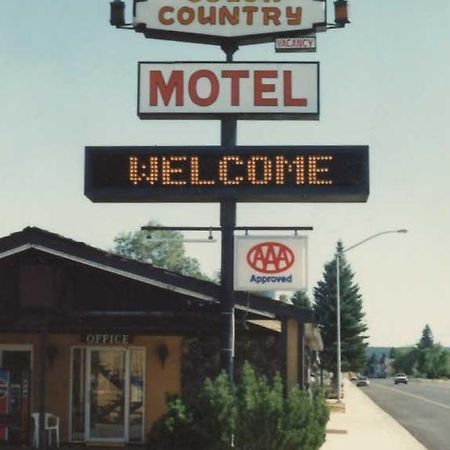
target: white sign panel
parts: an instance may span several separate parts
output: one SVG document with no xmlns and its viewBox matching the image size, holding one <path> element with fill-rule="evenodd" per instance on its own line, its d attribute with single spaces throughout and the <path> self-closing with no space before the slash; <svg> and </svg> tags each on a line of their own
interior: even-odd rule
<svg viewBox="0 0 450 450">
<path fill-rule="evenodd" d="M 135 0 L 134 26 L 138 29 L 144 27 L 149 30 L 196 35 L 211 36 L 226 38 L 233 38 L 283 33 L 291 31 L 310 30 L 326 23 L 326 0 L 143 0 Z"/>
<path fill-rule="evenodd" d="M 254 119 L 261 115 L 275 115 L 310 116 L 305 118 L 318 118 L 319 110 L 319 66 L 317 62 L 285 63 L 260 63 L 246 62 L 224 63 L 188 62 L 176 63 L 140 62 L 139 69 L 138 115 L 142 118 L 159 118 L 152 116 L 177 115 L 197 115 L 201 118 L 215 118 L 222 114 L 232 114 L 251 115 L 251 117 L 241 117 Z"/>
<path fill-rule="evenodd" d="M 306 289 L 307 263 L 307 238 L 303 236 L 280 237 L 260 236 L 256 237 L 248 236 L 235 237 L 234 289 L 248 291 L 293 290 Z"/>
</svg>

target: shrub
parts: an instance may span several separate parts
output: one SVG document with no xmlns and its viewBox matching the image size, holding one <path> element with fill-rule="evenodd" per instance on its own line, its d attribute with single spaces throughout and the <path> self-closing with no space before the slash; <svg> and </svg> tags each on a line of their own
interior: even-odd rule
<svg viewBox="0 0 450 450">
<path fill-rule="evenodd" d="M 198 450 L 201 441 L 201 437 L 196 432 L 193 419 L 182 400 L 176 396 L 167 396 L 167 411 L 165 415 L 155 422 L 148 439 L 148 448 L 152 450 L 170 450 L 168 449 Z"/>
<path fill-rule="evenodd" d="M 257 377 L 254 370 L 246 363 L 243 368 L 241 379 L 236 391 L 236 398 L 238 414 L 238 419 L 236 428 L 235 445 L 237 449 L 254 450 L 267 450 L 278 449 L 277 445 L 280 439 L 280 433 L 282 429 L 282 423 L 284 412 L 283 386 L 279 375 L 275 376 L 273 383 L 269 383 L 265 376 Z"/>
<path fill-rule="evenodd" d="M 199 392 L 186 395 L 183 401 L 178 398 L 169 398 L 167 413 L 153 426 L 148 442 L 150 450 L 237 450 L 317 450 L 325 440 L 325 426 L 328 420 L 328 411 L 322 391 L 315 391 L 311 397 L 297 387 L 292 389 L 286 398 L 280 375 L 276 375 L 271 382 L 264 376 L 258 377 L 250 365 L 244 364 L 240 382 L 233 386 L 226 375 L 222 374 L 214 380 L 207 380 Z"/>
</svg>

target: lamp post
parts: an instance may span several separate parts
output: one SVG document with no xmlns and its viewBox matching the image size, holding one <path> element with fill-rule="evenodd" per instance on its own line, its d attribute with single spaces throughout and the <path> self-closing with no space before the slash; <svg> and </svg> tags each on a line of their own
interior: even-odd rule
<svg viewBox="0 0 450 450">
<path fill-rule="evenodd" d="M 336 311 L 337 319 L 336 317 L 337 335 L 337 396 L 338 402 L 341 402 L 341 328 L 340 305 L 341 301 L 340 296 L 341 295 L 340 288 L 340 273 L 341 255 L 338 253 L 336 253 Z M 377 233 L 342 250 L 342 254 L 347 252 L 367 242 L 368 241 L 373 239 L 382 235 L 394 233 L 407 233 L 407 229 L 400 229 L 398 230 L 389 230 Z"/>
</svg>

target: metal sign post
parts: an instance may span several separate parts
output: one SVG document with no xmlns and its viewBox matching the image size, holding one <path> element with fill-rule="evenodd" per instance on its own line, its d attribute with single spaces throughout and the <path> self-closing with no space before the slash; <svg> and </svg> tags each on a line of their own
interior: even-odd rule
<svg viewBox="0 0 450 450">
<path fill-rule="evenodd" d="M 236 201 L 220 201 L 220 225 L 222 230 L 221 251 L 221 352 L 221 369 L 225 371 L 231 380 L 234 380 L 235 327 L 234 273 L 234 232 L 236 224 Z M 226 148 L 236 146 L 237 142 L 237 119 L 232 116 L 227 116 L 221 119 L 221 145 Z M 226 63 L 233 62 L 233 54 L 239 47 L 232 42 L 222 46 L 222 50 L 226 53 Z"/>
<path fill-rule="evenodd" d="M 118 28 L 131 29 L 151 38 L 220 45 L 226 56 L 226 67 L 210 63 L 179 64 L 176 71 L 168 63 L 140 63 L 139 68 L 138 116 L 142 119 L 161 119 L 192 118 L 221 120 L 221 150 L 235 151 L 237 138 L 237 120 L 301 118 L 319 120 L 319 63 L 271 63 L 262 67 L 250 63 L 232 64 L 235 51 L 242 45 L 270 42 L 277 38 L 303 37 L 332 28 L 343 28 L 348 22 L 346 0 L 335 0 L 335 25 L 327 23 L 327 0 L 283 0 L 252 5 L 232 1 L 224 5 L 207 5 L 190 0 L 133 0 L 133 23 L 126 24 L 123 0 L 112 0 L 110 23 Z M 128 157 L 127 177 L 124 181 L 123 161 L 113 156 L 106 165 L 95 163 L 95 149 L 86 148 L 85 194 L 93 201 L 215 201 L 220 203 L 220 229 L 222 233 L 221 276 L 221 366 L 233 380 L 235 327 L 234 312 L 234 232 L 236 228 L 236 201 L 281 201 L 286 198 L 292 201 L 367 201 L 368 192 L 368 149 L 364 148 L 357 164 L 357 177 L 352 176 L 350 186 L 337 176 L 348 170 L 342 160 L 337 165 L 333 155 L 297 155 L 294 160 L 275 154 L 275 164 L 266 153 L 249 156 L 246 175 L 230 174 L 230 166 L 246 165 L 243 155 L 219 155 L 211 150 L 209 154 L 153 155 L 138 165 L 139 155 Z M 254 192 L 256 187 L 271 189 L 273 197 Z M 330 197 L 322 194 L 324 185 L 333 187 Z M 205 169 L 211 179 L 200 178 L 200 166 Z M 256 179 L 262 174 L 256 169 L 257 163 L 263 167 L 263 180 Z M 303 185 L 308 185 L 308 192 L 298 193 Z M 131 197 L 129 187 L 135 188 Z"/>
</svg>

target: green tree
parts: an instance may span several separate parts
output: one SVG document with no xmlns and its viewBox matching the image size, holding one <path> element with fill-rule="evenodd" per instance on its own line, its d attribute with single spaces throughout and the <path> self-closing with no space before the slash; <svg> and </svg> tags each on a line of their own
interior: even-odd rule
<svg viewBox="0 0 450 450">
<path fill-rule="evenodd" d="M 208 279 L 200 270 L 200 265 L 197 259 L 186 256 L 184 247 L 182 234 L 178 231 L 166 230 L 155 231 L 150 234 L 153 239 L 149 238 L 149 232 L 139 230 L 118 234 L 114 239 L 114 245 L 113 252 L 119 255 L 142 262 L 150 263 L 157 267 L 162 268 L 185 275 L 203 279 Z M 149 221 L 147 226 L 160 226 L 156 221 Z M 168 239 L 162 241 L 159 239 Z"/>
<path fill-rule="evenodd" d="M 373 376 L 375 375 L 378 363 L 377 359 L 376 354 L 374 351 L 370 356 L 367 362 L 366 371 L 365 371 L 368 376 Z"/>
<path fill-rule="evenodd" d="M 430 326 L 426 324 L 422 332 L 421 338 L 420 339 L 417 345 L 420 349 L 428 349 L 433 347 L 434 345 L 434 339 Z"/>
<path fill-rule="evenodd" d="M 339 240 L 336 249 L 340 262 L 341 336 L 341 350 L 342 370 L 357 372 L 362 370 L 366 365 L 366 356 L 367 338 L 365 334 L 367 327 L 364 321 L 365 316 L 362 305 L 362 298 L 360 294 L 358 285 L 354 283 L 354 275 L 349 264 L 346 260 L 343 250 L 343 244 Z M 321 357 L 324 368 L 336 373 L 337 334 L 336 295 L 336 257 L 331 261 L 325 264 L 322 278 L 314 289 L 314 310 L 318 321 L 323 327 L 321 331 L 324 347 Z"/>
<path fill-rule="evenodd" d="M 396 371 L 403 372 L 414 376 L 430 378 L 430 379 L 441 378 L 450 376 L 450 352 L 439 344 L 434 344 L 433 347 L 423 349 L 416 346 L 398 350 L 394 361 L 393 362 L 393 366 Z"/>
<path fill-rule="evenodd" d="M 294 305 L 300 307 L 304 308 L 308 308 L 310 309 L 312 307 L 311 302 L 307 294 L 306 290 L 298 290 L 292 295 L 291 300 Z"/>
<path fill-rule="evenodd" d="M 396 372 L 403 372 L 409 375 L 417 375 L 417 363 L 419 355 L 419 349 L 416 347 L 409 347 L 407 348 L 403 348 L 397 349 L 396 353 L 396 357 L 392 364 L 393 367 Z"/>
</svg>

